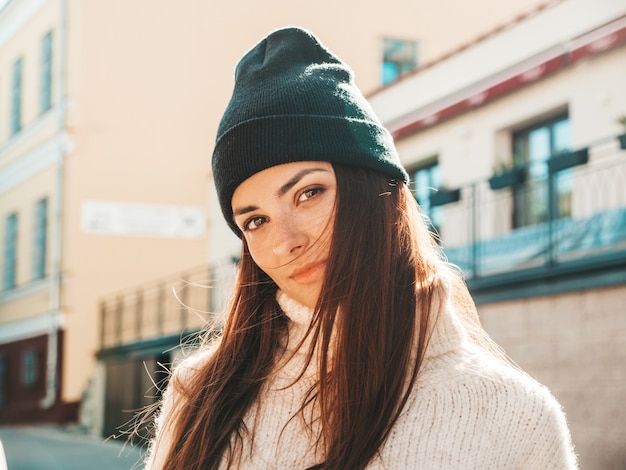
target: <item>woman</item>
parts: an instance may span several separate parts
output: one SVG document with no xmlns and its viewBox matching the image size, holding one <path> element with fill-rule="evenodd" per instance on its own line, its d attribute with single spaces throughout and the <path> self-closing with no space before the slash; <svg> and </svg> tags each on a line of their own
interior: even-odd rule
<svg viewBox="0 0 626 470">
<path fill-rule="evenodd" d="M 546 389 L 509 364 L 480 327 L 473 303 L 462 281 L 443 260 L 423 221 L 391 139 L 353 83 L 351 70 L 305 30 L 291 27 L 271 33 L 244 56 L 237 66 L 233 96 L 220 124 L 213 160 L 213 171 L 221 208 L 228 224 L 242 239 L 242 255 L 235 290 L 221 336 L 176 367 L 165 394 L 147 464 L 147 468 L 200 469 L 313 469 L 481 469 L 492 468 L 567 469 L 577 467 L 566 422 L 558 403 Z"/>
</svg>

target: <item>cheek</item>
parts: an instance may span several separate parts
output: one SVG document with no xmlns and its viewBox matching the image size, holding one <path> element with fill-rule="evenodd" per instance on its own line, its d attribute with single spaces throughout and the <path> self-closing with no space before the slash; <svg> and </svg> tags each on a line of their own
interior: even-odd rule
<svg viewBox="0 0 626 470">
<path fill-rule="evenodd" d="M 271 258 L 273 254 L 271 247 L 267 242 L 261 239 L 257 239 L 257 237 L 251 237 L 246 239 L 248 250 L 253 260 L 257 266 L 263 270 L 267 267 L 271 265 Z"/>
<path fill-rule="evenodd" d="M 318 238 L 326 243 L 330 243 L 334 230 L 335 221 L 335 217 L 334 208 L 321 216 L 316 226 L 318 233 Z"/>
</svg>

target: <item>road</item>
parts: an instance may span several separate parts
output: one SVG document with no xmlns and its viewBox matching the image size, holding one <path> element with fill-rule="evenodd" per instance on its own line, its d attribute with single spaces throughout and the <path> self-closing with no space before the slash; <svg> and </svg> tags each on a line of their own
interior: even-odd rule
<svg viewBox="0 0 626 470">
<path fill-rule="evenodd" d="M 38 426 L 18 426 L 12 427 L 0 427 L 0 440 L 4 448 L 9 470 L 138 470 L 142 468 L 141 461 L 142 450 L 115 440 L 108 440 L 81 432 L 79 428 L 73 427 Z M 0 461 L 0 470 L 2 465 Z"/>
</svg>

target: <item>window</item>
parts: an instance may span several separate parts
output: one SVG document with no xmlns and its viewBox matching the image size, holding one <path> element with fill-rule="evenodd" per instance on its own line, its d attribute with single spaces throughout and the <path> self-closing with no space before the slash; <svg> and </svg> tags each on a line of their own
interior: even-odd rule
<svg viewBox="0 0 626 470">
<path fill-rule="evenodd" d="M 52 104 L 52 32 L 48 32 L 42 39 L 41 50 L 41 68 L 40 103 L 40 111 L 43 113 L 50 109 Z"/>
<path fill-rule="evenodd" d="M 35 350 L 28 350 L 23 353 L 22 360 L 23 358 L 22 369 L 22 384 L 27 387 L 32 387 L 38 384 L 39 380 L 39 353 Z"/>
<path fill-rule="evenodd" d="M 22 83 L 23 61 L 20 57 L 13 65 L 12 85 L 11 104 L 11 113 L 10 126 L 11 136 L 17 133 L 21 130 L 22 98 Z"/>
<path fill-rule="evenodd" d="M 526 169 L 526 181 L 524 186 L 515 191 L 515 209 L 514 220 L 516 228 L 546 222 L 549 216 L 548 205 L 548 181 L 549 173 L 547 163 L 549 159 L 571 149 L 571 128 L 569 119 L 566 115 L 555 118 L 521 130 L 514 133 L 513 138 L 514 157 L 516 165 L 523 165 Z M 555 217 L 564 217 L 570 215 L 569 210 L 571 206 L 571 180 L 568 176 L 569 170 L 564 170 L 555 182 L 556 212 Z"/>
<path fill-rule="evenodd" d="M 383 45 L 382 80 L 383 85 L 386 85 L 397 80 L 401 76 L 409 72 L 415 68 L 417 64 L 417 43 L 413 41 L 385 38 Z"/>
<path fill-rule="evenodd" d="M 36 204 L 35 209 L 34 244 L 33 249 L 33 279 L 36 280 L 41 279 L 45 277 L 46 265 L 47 242 L 48 210 L 48 198 L 40 199 Z"/>
<path fill-rule="evenodd" d="M 17 252 L 17 223 L 18 221 L 16 213 L 12 213 L 6 218 L 5 223 L 4 254 L 3 285 L 3 290 L 10 290 L 16 288 L 16 274 Z"/>
<path fill-rule="evenodd" d="M 412 183 L 412 188 L 416 198 L 424 214 L 429 217 L 431 225 L 430 229 L 440 233 L 442 221 L 442 207 L 432 207 L 430 203 L 430 199 L 437 189 L 442 187 L 441 171 L 436 158 L 435 158 L 410 172 L 410 176 Z"/>
</svg>

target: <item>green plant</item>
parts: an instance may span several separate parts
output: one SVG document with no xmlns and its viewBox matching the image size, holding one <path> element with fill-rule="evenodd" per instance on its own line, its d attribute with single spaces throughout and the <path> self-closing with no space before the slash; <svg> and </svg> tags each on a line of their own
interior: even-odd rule
<svg viewBox="0 0 626 470">
<path fill-rule="evenodd" d="M 493 174 L 500 174 L 508 172 L 515 168 L 515 158 L 511 158 L 509 159 L 500 159 L 492 166 Z"/>
</svg>

